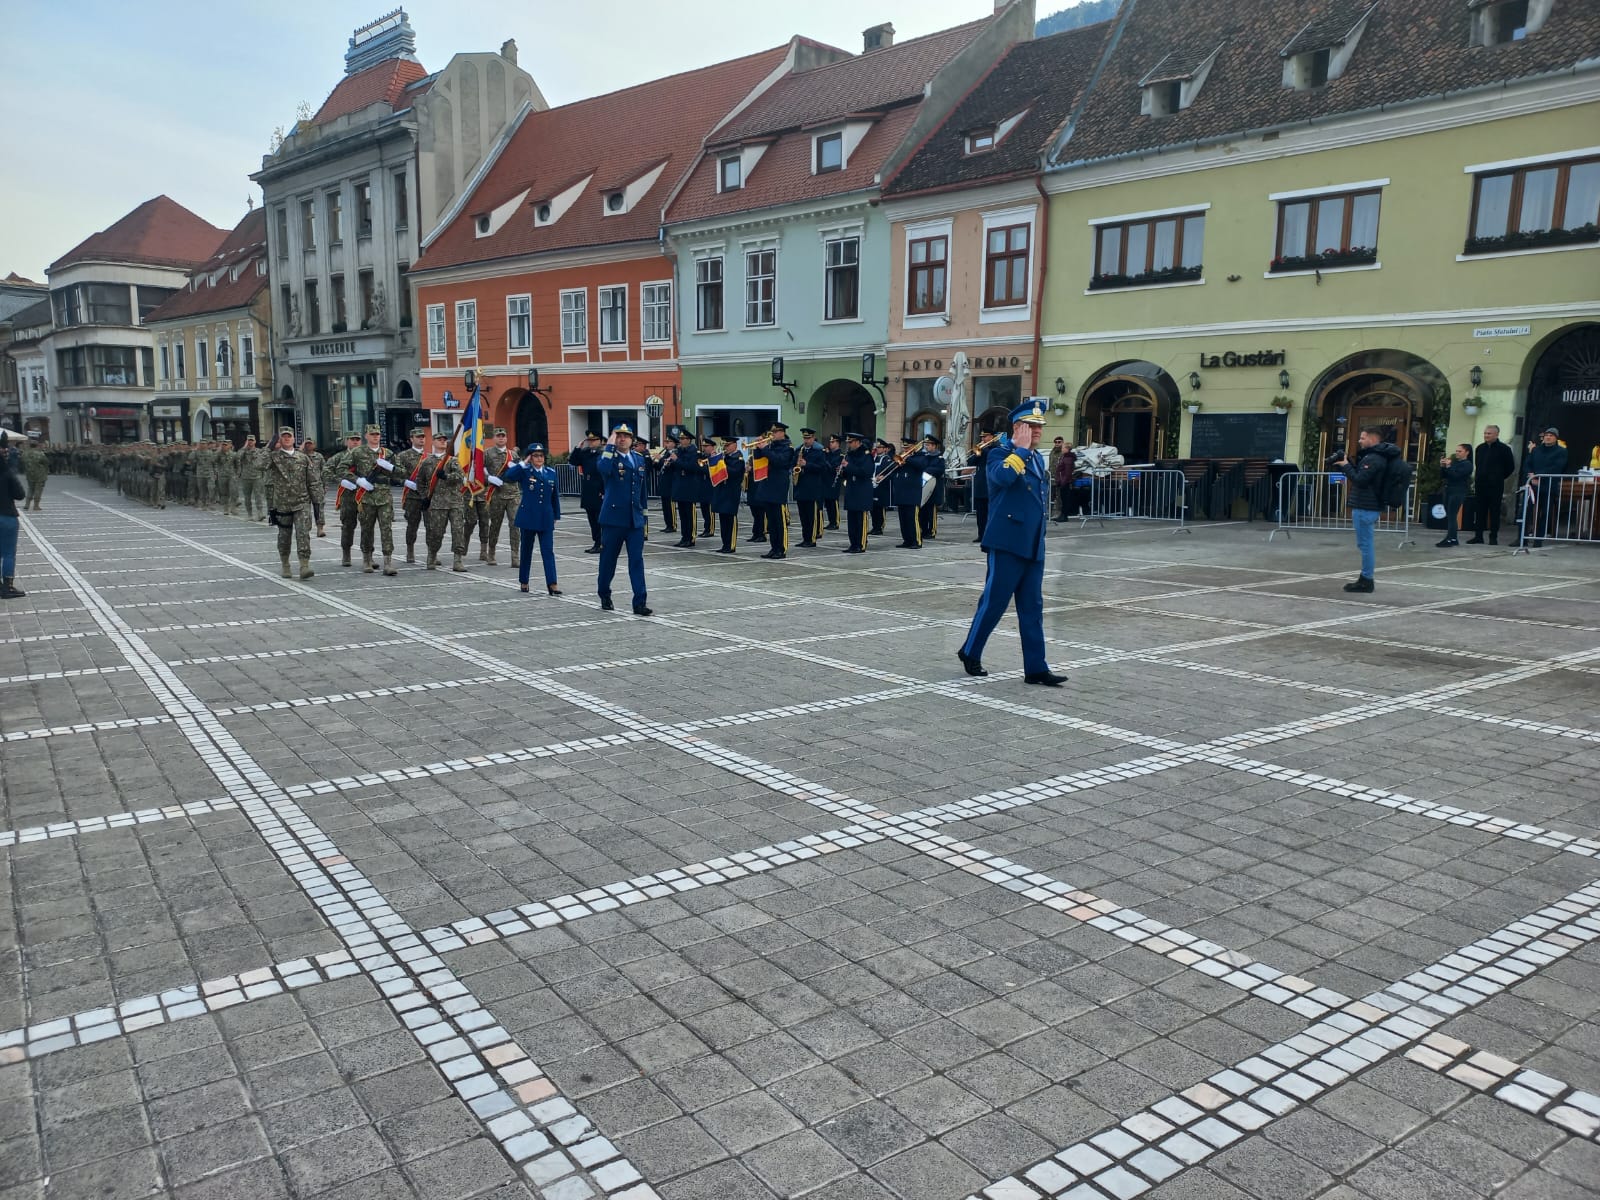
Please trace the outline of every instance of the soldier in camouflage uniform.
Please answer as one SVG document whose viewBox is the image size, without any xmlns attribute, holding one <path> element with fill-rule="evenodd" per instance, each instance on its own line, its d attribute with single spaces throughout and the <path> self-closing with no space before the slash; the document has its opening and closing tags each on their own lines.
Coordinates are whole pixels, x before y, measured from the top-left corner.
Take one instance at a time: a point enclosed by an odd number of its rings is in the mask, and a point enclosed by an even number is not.
<svg viewBox="0 0 1600 1200">
<path fill-rule="evenodd" d="M 489 515 L 486 488 L 479 484 L 474 491 L 471 486 L 464 488 L 462 494 L 465 517 L 465 535 L 463 541 L 463 554 L 469 548 L 472 535 L 477 532 L 480 544 L 479 559 L 485 562 L 489 562 L 487 535 L 489 527 Z"/>
<path fill-rule="evenodd" d="M 417 478 L 418 490 L 427 515 L 427 569 L 436 569 L 446 527 L 450 528 L 453 558 L 452 571 L 466 571 L 464 560 L 466 548 L 464 477 L 458 461 L 448 453 L 448 439 L 435 437 L 432 455 L 422 465 Z"/>
<path fill-rule="evenodd" d="M 413 429 L 410 436 L 410 446 L 395 456 L 394 477 L 402 480 L 402 510 L 405 520 L 406 563 L 415 563 L 415 545 L 418 527 L 423 517 L 423 511 L 417 488 L 417 475 L 426 455 L 424 444 L 426 429 L 419 427 Z"/>
<path fill-rule="evenodd" d="M 50 470 L 50 459 L 36 444 L 28 443 L 21 450 L 20 456 L 28 490 L 23 510 L 40 511 L 40 501 Z"/>
<path fill-rule="evenodd" d="M 357 487 L 346 471 L 350 457 L 361 441 L 361 434 L 353 430 L 347 430 L 344 436 L 345 448 L 328 460 L 326 467 L 328 475 L 336 482 L 334 503 L 340 519 L 341 566 L 351 566 L 351 554 L 358 524 Z"/>
<path fill-rule="evenodd" d="M 353 449 L 346 459 L 346 475 L 357 484 L 357 505 L 361 536 L 360 540 L 364 572 L 374 571 L 375 525 L 381 535 L 383 575 L 390 576 L 398 574 L 393 565 L 393 517 L 392 480 L 395 466 L 381 443 L 381 430 L 377 424 L 368 424 L 365 429 L 364 442 Z"/>
<path fill-rule="evenodd" d="M 196 467 L 196 478 L 198 485 L 198 505 L 203 508 L 210 508 L 216 502 L 218 483 L 218 454 L 212 442 L 207 441 L 200 444 L 195 453 Z"/>
<path fill-rule="evenodd" d="M 316 498 L 313 503 L 313 515 L 316 527 L 316 537 L 326 537 L 323 517 L 323 505 L 326 493 L 326 460 L 316 449 L 315 442 L 308 437 L 302 442 L 300 449 L 311 460 Z"/>
<path fill-rule="evenodd" d="M 496 565 L 496 552 L 500 530 L 503 522 L 508 526 L 512 566 L 519 564 L 520 532 L 515 522 L 515 515 L 521 500 L 521 489 L 515 485 L 508 486 L 499 481 L 504 471 L 514 461 L 506 444 L 507 430 L 496 427 L 494 431 L 492 445 L 484 450 L 484 468 L 489 486 L 492 490 L 487 499 L 488 523 L 487 537 L 480 531 L 480 542 L 486 550 L 486 560 L 491 565 Z"/>
<path fill-rule="evenodd" d="M 231 511 L 237 512 L 237 498 L 242 498 L 247 520 L 257 519 L 257 497 L 263 490 L 262 485 L 263 453 L 258 450 L 255 435 L 248 435 L 241 448 L 232 454 L 236 484 L 236 501 Z M 261 507 L 265 508 L 264 494 Z M 264 510 L 260 518 L 265 519 Z"/>
<path fill-rule="evenodd" d="M 300 580 L 312 579 L 310 529 L 312 504 L 315 495 L 310 459 L 296 449 L 293 428 L 282 428 L 276 446 L 270 453 L 268 463 L 269 511 L 276 514 L 278 550 L 283 578 L 291 578 L 289 553 L 292 539 L 298 551 Z"/>
</svg>

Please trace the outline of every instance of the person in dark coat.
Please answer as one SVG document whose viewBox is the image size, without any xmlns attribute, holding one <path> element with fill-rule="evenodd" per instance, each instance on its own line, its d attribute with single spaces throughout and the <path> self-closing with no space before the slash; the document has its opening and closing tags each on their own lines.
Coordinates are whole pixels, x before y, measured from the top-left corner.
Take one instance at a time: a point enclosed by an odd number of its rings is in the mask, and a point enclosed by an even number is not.
<svg viewBox="0 0 1600 1200">
<path fill-rule="evenodd" d="M 1061 453 L 1056 456 L 1055 483 L 1059 502 L 1056 522 L 1067 522 L 1075 512 L 1077 499 L 1075 491 L 1077 458 L 1071 443 L 1063 443 Z"/>
<path fill-rule="evenodd" d="M 829 477 L 831 481 L 825 503 L 826 524 L 825 529 L 835 531 L 839 529 L 840 506 L 842 487 L 841 465 L 844 459 L 844 450 L 839 436 L 831 435 L 827 438 L 826 447 L 830 471 Z"/>
<path fill-rule="evenodd" d="M 860 433 L 846 432 L 846 448 L 838 469 L 849 544 L 842 553 L 866 553 L 868 515 L 874 504 L 874 461 L 866 446 L 864 437 Z"/>
<path fill-rule="evenodd" d="M 1542 431 L 1538 444 L 1529 441 L 1524 462 L 1526 481 L 1533 491 L 1533 521 L 1524 520 L 1524 538 L 1528 538 L 1530 524 L 1533 537 L 1525 542 L 1528 547 L 1539 548 L 1544 538 L 1558 535 L 1552 527 L 1559 497 L 1559 480 L 1551 477 L 1567 474 L 1568 451 L 1559 441 L 1559 430 L 1553 426 Z"/>
<path fill-rule="evenodd" d="M 520 484 L 520 500 L 512 520 L 521 533 L 518 560 L 520 591 L 528 592 L 533 543 L 538 540 L 548 595 L 556 596 L 562 594 L 558 586 L 553 540 L 555 524 L 561 517 L 558 477 L 554 468 L 546 465 L 546 447 L 538 442 L 525 447 L 523 460 L 505 468 L 501 477 L 505 485 Z"/>
<path fill-rule="evenodd" d="M 988 516 L 989 498 L 986 462 L 988 449 L 994 449 L 993 444 L 980 454 L 976 448 L 966 457 L 965 464 L 973 469 L 971 484 L 975 515 L 977 536 L 972 541 L 981 544 Z"/>
<path fill-rule="evenodd" d="M 1458 514 L 1467 501 L 1470 483 L 1473 472 L 1472 448 L 1469 444 L 1463 443 L 1457 446 L 1452 456 L 1441 459 L 1444 490 L 1444 506 L 1446 510 L 1446 532 L 1444 538 L 1436 544 L 1440 548 L 1458 546 Z"/>
<path fill-rule="evenodd" d="M 601 552 L 601 538 L 599 518 L 604 492 L 604 484 L 599 472 L 598 460 L 602 442 L 599 434 L 592 430 L 586 432 L 584 442 L 569 454 L 569 463 L 580 470 L 580 506 L 587 519 L 591 535 L 591 545 L 584 553 L 597 554 Z"/>
<path fill-rule="evenodd" d="M 739 438 L 725 438 L 723 450 L 708 457 L 708 480 L 711 484 L 711 510 L 715 515 L 720 529 L 722 546 L 715 552 L 721 554 L 736 553 L 738 515 L 741 501 L 742 484 L 746 473 L 746 466 L 739 449 Z"/>
<path fill-rule="evenodd" d="M 925 436 L 921 456 L 922 463 L 921 472 L 933 476 L 936 481 L 934 489 L 928 500 L 919 506 L 920 535 L 923 540 L 933 540 L 937 538 L 938 513 L 945 503 L 946 495 L 944 448 L 942 439 L 932 434 Z"/>
<path fill-rule="evenodd" d="M 899 464 L 888 476 L 891 500 L 898 514 L 902 540 L 896 548 L 919 549 L 923 547 L 919 521 L 922 487 L 922 455 L 913 439 L 903 438 Z"/>
<path fill-rule="evenodd" d="M 1358 454 L 1353 462 L 1345 455 L 1333 464 L 1349 481 L 1347 503 L 1350 508 L 1355 537 L 1361 561 L 1361 572 L 1357 579 L 1343 586 L 1346 592 L 1369 593 L 1375 591 L 1375 530 L 1382 516 L 1383 481 L 1390 463 L 1402 457 L 1399 447 L 1385 440 L 1383 429 L 1376 426 L 1364 426 L 1358 434 Z"/>
<path fill-rule="evenodd" d="M 670 472 L 680 540 L 673 544 L 680 548 L 693 548 L 696 544 L 696 507 L 700 500 L 701 485 L 706 482 L 704 466 L 694 435 L 684 429 L 679 436 L 677 449 L 668 451 L 664 458 L 667 464 L 663 474 Z"/>
<path fill-rule="evenodd" d="M 1516 474 L 1515 458 L 1511 448 L 1499 439 L 1499 426 L 1490 425 L 1484 429 L 1484 441 L 1475 451 L 1473 522 L 1474 535 L 1467 544 L 1483 544 L 1486 526 L 1489 533 L 1489 544 L 1497 544 L 1503 506 L 1505 484 Z"/>
<path fill-rule="evenodd" d="M 781 422 L 774 422 L 770 435 L 772 440 L 765 446 L 755 451 L 752 466 L 765 459 L 765 477 L 752 485 L 752 504 L 762 504 L 766 513 L 766 530 L 771 546 L 763 559 L 786 559 L 789 546 L 788 513 L 792 471 L 796 460 L 795 448 L 788 438 L 787 425 Z"/>
<path fill-rule="evenodd" d="M 883 535 L 887 509 L 892 507 L 892 477 L 886 476 L 894 461 L 894 449 L 892 443 L 882 438 L 876 438 L 873 445 L 874 485 L 872 512 L 871 535 L 878 536 Z"/>
<path fill-rule="evenodd" d="M 794 485 L 794 497 L 799 511 L 802 539 L 799 544 L 803 548 L 815 548 L 818 544 L 824 523 L 824 506 L 833 481 L 834 465 L 822 445 L 817 442 L 815 429 L 806 428 L 801 430 L 802 442 L 796 451 L 795 463 L 798 470 Z"/>
<path fill-rule="evenodd" d="M 713 527 L 711 503 L 712 489 L 709 477 L 701 479 L 698 503 L 701 521 L 699 537 L 713 537 Z M 716 439 L 710 435 L 701 439 L 701 456 L 709 466 L 710 459 L 719 456 Z"/>
</svg>

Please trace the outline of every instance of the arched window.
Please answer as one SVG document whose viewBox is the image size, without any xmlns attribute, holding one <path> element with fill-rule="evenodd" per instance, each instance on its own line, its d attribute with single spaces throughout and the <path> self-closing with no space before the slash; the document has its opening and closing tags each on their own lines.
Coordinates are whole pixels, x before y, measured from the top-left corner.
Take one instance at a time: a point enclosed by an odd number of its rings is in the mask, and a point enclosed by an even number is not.
<svg viewBox="0 0 1600 1200">
<path fill-rule="evenodd" d="M 915 414 L 910 421 L 908 435 L 919 441 L 930 434 L 943 439 L 944 419 L 940 411 L 931 409 L 924 409 Z"/>
</svg>

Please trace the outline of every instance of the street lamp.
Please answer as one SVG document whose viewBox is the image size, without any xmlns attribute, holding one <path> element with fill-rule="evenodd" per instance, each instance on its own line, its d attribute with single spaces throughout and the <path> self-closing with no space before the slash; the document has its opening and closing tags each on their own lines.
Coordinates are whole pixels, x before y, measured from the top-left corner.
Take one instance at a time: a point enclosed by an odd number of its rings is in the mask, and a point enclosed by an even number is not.
<svg viewBox="0 0 1600 1200">
<path fill-rule="evenodd" d="M 1202 383 L 1201 378 L 1197 372 L 1191 371 L 1188 376 L 1188 381 L 1192 390 L 1200 390 Z"/>
<path fill-rule="evenodd" d="M 664 400 L 658 395 L 652 394 L 646 398 L 645 406 L 651 427 L 650 435 L 652 443 L 660 444 L 660 422 L 664 412 L 665 406 Z"/>
<path fill-rule="evenodd" d="M 1481 387 L 1483 375 L 1483 370 L 1481 365 L 1474 364 L 1469 372 L 1469 381 L 1475 392 Z"/>
<path fill-rule="evenodd" d="M 1280 388 L 1286 391 L 1290 387 L 1291 379 L 1289 371 L 1285 368 L 1280 370 L 1278 377 Z"/>
</svg>

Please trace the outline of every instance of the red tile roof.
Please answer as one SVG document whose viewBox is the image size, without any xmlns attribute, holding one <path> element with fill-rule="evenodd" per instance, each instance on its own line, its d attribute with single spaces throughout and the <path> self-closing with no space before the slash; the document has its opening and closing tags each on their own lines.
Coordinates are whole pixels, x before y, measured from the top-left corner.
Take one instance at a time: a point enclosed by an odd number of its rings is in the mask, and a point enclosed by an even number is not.
<svg viewBox="0 0 1600 1200">
<path fill-rule="evenodd" d="M 91 236 L 50 265 L 47 271 L 54 272 L 74 263 L 95 260 L 192 268 L 205 261 L 224 238 L 226 232 L 210 224 L 163 194 L 145 202 L 106 229 Z"/>
<path fill-rule="evenodd" d="M 397 111 L 410 107 L 412 98 L 406 93 L 409 86 L 426 77 L 428 73 L 420 63 L 406 59 L 390 59 L 344 78 L 332 91 L 312 119 L 313 124 L 322 125 L 380 102 Z"/>
<path fill-rule="evenodd" d="M 666 216 L 671 224 L 859 191 L 876 186 L 879 167 L 910 130 L 929 80 L 975 39 L 992 18 L 985 19 L 788 76 L 715 137 L 714 145 L 774 139 L 739 190 L 717 192 L 717 156 L 708 154 L 700 162 Z M 811 170 L 812 127 L 864 112 L 878 115 L 873 126 L 850 156 L 845 170 L 814 175 Z"/>
<path fill-rule="evenodd" d="M 759 82 L 782 64 L 789 49 L 784 46 L 526 116 L 462 210 L 427 247 L 411 272 L 586 246 L 654 241 L 658 235 L 663 204 L 699 150 L 704 138 Z M 604 216 L 601 195 L 647 174 L 659 164 L 663 167 L 653 186 L 623 215 Z M 548 200 L 592 175 L 591 184 L 555 223 L 535 228 L 533 202 Z M 492 236 L 476 237 L 476 218 L 525 192 L 526 200 Z"/>
<path fill-rule="evenodd" d="M 1269 0 L 1123 0 L 1126 25 L 1086 103 L 1072 137 L 1058 157 L 1065 163 L 1147 151 L 1424 99 L 1513 80 L 1568 71 L 1600 53 L 1600 3 L 1557 1 L 1545 26 L 1520 42 L 1488 47 L 1471 45 L 1474 10 L 1463 0 L 1300 0 L 1293 4 Z M 1158 119 L 1140 115 L 1140 80 L 1171 53 L 1222 47 L 1191 107 Z M 1341 39 L 1369 7 L 1373 9 L 1344 75 L 1319 88 L 1301 91 L 1283 86 L 1281 51 L 1319 49 Z"/>
<path fill-rule="evenodd" d="M 239 223 L 205 264 L 192 273 L 187 286 L 177 292 L 144 318 L 146 324 L 247 307 L 269 283 L 267 275 L 257 271 L 255 260 L 265 261 L 267 253 L 265 209 L 252 209 Z"/>
</svg>

